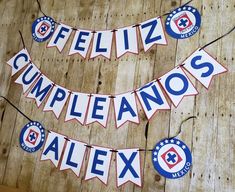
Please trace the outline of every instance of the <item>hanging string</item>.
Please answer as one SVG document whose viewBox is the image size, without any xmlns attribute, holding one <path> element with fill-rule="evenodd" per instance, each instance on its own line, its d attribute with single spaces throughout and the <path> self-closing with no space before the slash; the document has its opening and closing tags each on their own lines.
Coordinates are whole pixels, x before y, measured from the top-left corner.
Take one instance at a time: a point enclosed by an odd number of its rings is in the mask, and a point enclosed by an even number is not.
<svg viewBox="0 0 235 192">
<path fill-rule="evenodd" d="M 210 45 L 223 38 L 229 34 L 233 31 L 235 30 L 235 25 L 233 28 L 223 35 L 212 41 L 208 43 L 199 49 L 199 51 Z"/>
<path fill-rule="evenodd" d="M 25 114 L 17 107 L 10 101 L 5 97 L 4 96 L 0 96 L 2 98 L 5 100 L 13 107 L 22 115 L 30 121 L 34 121 L 32 120 Z"/>
<path fill-rule="evenodd" d="M 24 50 L 26 48 L 25 45 L 25 44 L 21 31 L 19 29 L 20 38 L 21 36 L 21 41 L 23 45 Z"/>
<path fill-rule="evenodd" d="M 39 6 L 39 10 L 44 16 L 48 16 L 42 11 L 41 6 L 39 0 L 37 0 L 38 8 Z"/>
</svg>

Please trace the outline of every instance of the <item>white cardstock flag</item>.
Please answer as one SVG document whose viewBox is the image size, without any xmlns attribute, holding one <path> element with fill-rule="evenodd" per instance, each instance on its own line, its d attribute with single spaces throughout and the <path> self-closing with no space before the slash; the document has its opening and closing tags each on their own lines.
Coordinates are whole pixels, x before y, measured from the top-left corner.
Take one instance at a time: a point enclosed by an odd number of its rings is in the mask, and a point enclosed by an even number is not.
<svg viewBox="0 0 235 192">
<path fill-rule="evenodd" d="M 56 117 L 59 118 L 59 117 L 66 102 L 68 98 L 69 94 L 69 90 L 66 89 L 60 86 L 56 85 L 55 85 L 52 90 L 48 99 L 43 110 L 44 111 L 53 111 Z"/>
<path fill-rule="evenodd" d="M 109 148 L 105 148 L 96 146 L 92 146 L 91 150 L 90 151 L 89 159 L 86 172 L 85 180 L 91 179 L 96 177 L 105 184 L 107 184 L 110 166 L 112 153 Z"/>
<path fill-rule="evenodd" d="M 86 121 L 86 125 L 90 124 L 91 123 L 96 122 L 100 123 L 103 127 L 106 127 L 108 118 L 109 111 L 110 105 L 110 96 L 108 95 L 103 95 L 93 94 L 90 99 L 87 115 Z"/>
<path fill-rule="evenodd" d="M 56 29 L 52 37 L 49 42 L 47 47 L 57 47 L 60 52 L 62 51 L 69 37 L 72 32 L 72 27 L 60 23 Z"/>
<path fill-rule="evenodd" d="M 141 37 L 145 52 L 149 50 L 154 44 L 161 44 L 166 45 L 167 43 L 164 32 L 162 24 L 161 19 L 162 18 L 158 17 L 146 21 L 140 24 L 139 28 L 140 30 Z"/>
<path fill-rule="evenodd" d="M 24 94 L 37 79 L 40 76 L 40 72 L 38 68 L 32 63 L 31 64 L 27 66 L 27 67 L 20 75 L 15 81 L 15 83 L 17 83 L 21 85 L 22 85 Z"/>
<path fill-rule="evenodd" d="M 86 145 L 85 143 L 70 139 L 69 140 L 66 145 L 60 167 L 60 170 L 63 170 L 70 169 L 75 173 L 77 177 L 79 177 L 81 168 L 82 166 L 86 150 Z"/>
<path fill-rule="evenodd" d="M 92 38 L 93 35 L 91 31 L 83 30 L 79 30 L 81 29 L 77 30 L 73 39 L 73 41 L 68 55 L 79 54 L 84 58 L 86 58 L 88 51 Z"/>
<path fill-rule="evenodd" d="M 64 146 L 66 141 L 63 135 L 50 131 L 50 132 L 47 137 L 47 138 L 43 151 L 41 155 L 41 160 L 49 160 L 57 167 L 59 163 L 62 153 Z"/>
<path fill-rule="evenodd" d="M 136 90 L 136 93 L 143 109 L 148 119 L 148 120 L 159 110 L 171 109 L 162 91 L 158 82 L 154 81 L 152 81 L 141 88 Z"/>
<path fill-rule="evenodd" d="M 36 103 L 36 104 L 39 108 L 41 104 L 49 93 L 50 91 L 53 86 L 53 82 L 46 77 L 47 76 L 41 75 L 36 82 L 32 88 L 29 92 L 27 96 L 29 98 L 35 99 Z"/>
<path fill-rule="evenodd" d="M 187 76 L 181 68 L 182 67 L 176 67 L 158 79 L 164 89 L 171 100 L 175 107 L 179 106 L 178 105 L 185 96 L 194 95 L 198 94 L 197 90 L 195 88 Z"/>
<path fill-rule="evenodd" d="M 136 123 L 139 123 L 139 120 L 137 108 L 135 94 L 130 92 L 127 93 L 119 95 L 116 95 L 114 99 L 114 104 L 115 116 L 116 124 L 117 128 L 118 128 L 126 122 L 128 121 Z"/>
<path fill-rule="evenodd" d="M 28 49 L 23 49 L 20 51 L 8 61 L 7 60 L 7 64 L 11 66 L 12 70 L 11 72 L 11 76 L 13 76 L 15 74 L 25 66 L 29 63 L 30 63 L 31 59 L 29 54 L 27 50 Z"/>
<path fill-rule="evenodd" d="M 117 58 L 121 57 L 123 55 L 128 52 L 137 54 L 138 52 L 138 47 L 137 32 L 137 28 L 135 27 L 129 26 L 129 27 L 117 29 L 116 33 L 115 31 L 116 46 L 116 50 Z"/>
<path fill-rule="evenodd" d="M 85 121 L 86 113 L 88 108 L 89 100 L 88 94 L 76 92 L 72 92 L 70 96 L 70 98 L 66 114 L 65 121 L 68 121 L 74 119 L 81 123 L 83 126 Z"/>
<path fill-rule="evenodd" d="M 194 53 L 183 62 L 183 68 L 184 68 L 200 82 L 201 82 L 203 86 L 204 86 L 208 89 L 213 76 L 223 73 L 227 71 L 228 70 L 224 67 L 204 50 L 197 49 Z"/>
<path fill-rule="evenodd" d="M 140 155 L 138 149 L 121 149 L 123 150 L 118 150 L 118 151 L 116 155 L 117 173 L 117 187 L 119 187 L 129 181 L 130 181 L 137 185 L 141 187 L 142 185 L 141 173 L 140 160 Z"/>
<path fill-rule="evenodd" d="M 101 55 L 109 59 L 110 59 L 111 55 L 111 51 L 112 43 L 113 32 L 109 31 L 97 31 L 94 33 L 93 44 L 91 52 L 91 54 L 90 58 L 93 58 L 97 56 Z"/>
</svg>

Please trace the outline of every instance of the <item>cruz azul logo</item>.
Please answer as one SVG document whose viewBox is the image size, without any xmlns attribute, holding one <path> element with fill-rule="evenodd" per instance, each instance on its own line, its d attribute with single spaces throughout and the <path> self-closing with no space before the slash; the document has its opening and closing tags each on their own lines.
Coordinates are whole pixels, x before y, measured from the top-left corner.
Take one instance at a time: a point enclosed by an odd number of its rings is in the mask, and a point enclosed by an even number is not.
<svg viewBox="0 0 235 192">
<path fill-rule="evenodd" d="M 43 144 L 45 139 L 45 131 L 42 125 L 38 122 L 29 122 L 29 123 L 25 125 L 21 131 L 20 136 L 20 145 L 22 149 L 30 153 L 34 152 L 38 150 L 42 147 Z"/>
<path fill-rule="evenodd" d="M 170 13 L 166 19 L 166 23 L 165 24 L 167 33 L 174 38 L 178 39 L 182 39 L 191 37 L 193 35 L 199 30 L 201 23 L 201 18 L 200 14 L 197 9 L 194 8 L 190 6 L 186 6 L 178 8 L 177 9 Z"/>
<path fill-rule="evenodd" d="M 171 139 L 166 139 L 162 140 L 158 143 L 156 145 L 153 151 L 152 156 L 152 161 L 155 169 L 163 176 L 167 178 L 174 179 L 179 178 L 183 176 L 189 171 L 192 164 L 192 158 L 191 153 L 188 147 L 181 141 L 177 139 L 173 138 Z"/>
<path fill-rule="evenodd" d="M 33 22 L 32 27 L 32 35 L 34 40 L 38 42 L 42 42 L 45 41 L 50 38 L 50 37 L 53 33 L 55 29 L 55 23 L 53 19 L 47 16 L 42 17 L 38 18 Z"/>
</svg>

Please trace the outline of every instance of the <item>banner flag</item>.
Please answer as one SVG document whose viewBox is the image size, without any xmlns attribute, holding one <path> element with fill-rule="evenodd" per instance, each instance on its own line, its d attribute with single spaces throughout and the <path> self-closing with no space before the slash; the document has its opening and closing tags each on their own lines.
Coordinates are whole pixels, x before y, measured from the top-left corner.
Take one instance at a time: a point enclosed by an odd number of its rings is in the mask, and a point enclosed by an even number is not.
<svg viewBox="0 0 235 192">
<path fill-rule="evenodd" d="M 69 37 L 72 32 L 72 27 L 69 26 L 64 24 L 60 23 L 57 27 L 54 33 L 47 46 L 48 47 L 57 47 L 60 53 L 62 51 Z"/>
<path fill-rule="evenodd" d="M 8 59 L 7 64 L 11 66 L 12 70 L 11 72 L 11 76 L 13 76 L 15 74 L 25 66 L 30 63 L 31 59 L 29 54 L 26 48 L 24 48 L 15 55 L 9 60 Z"/>
<path fill-rule="evenodd" d="M 115 32 L 116 44 L 116 54 L 117 58 L 121 57 L 123 55 L 128 52 L 136 54 L 138 54 L 138 45 L 137 32 L 137 28 L 135 27 L 130 26 L 128 27 L 117 29 L 117 31 Z"/>
<path fill-rule="evenodd" d="M 69 55 L 77 54 L 77 53 L 81 55 L 84 58 L 86 58 L 88 51 L 92 38 L 93 35 L 91 31 L 85 30 L 80 30 L 80 29 L 76 31 L 71 47 L 69 53 Z"/>
<path fill-rule="evenodd" d="M 75 173 L 77 177 L 79 177 L 81 168 L 82 166 L 86 150 L 86 143 L 80 142 L 75 140 L 69 139 L 69 140 L 66 145 L 64 153 L 60 167 L 60 170 L 63 170 L 70 169 Z"/>
<path fill-rule="evenodd" d="M 36 82 L 33 87 L 29 92 L 27 96 L 29 98 L 31 98 L 35 100 L 38 107 L 40 107 L 41 104 L 49 93 L 50 91 L 53 86 L 53 82 L 46 77 L 47 76 L 41 75 Z"/>
<path fill-rule="evenodd" d="M 96 122 L 100 123 L 103 127 L 106 127 L 107 125 L 108 116 L 109 112 L 110 104 L 110 96 L 108 95 L 103 95 L 93 94 L 90 99 L 87 116 L 86 121 L 86 125 L 90 124 L 91 123 Z"/>
<path fill-rule="evenodd" d="M 53 111 L 56 117 L 59 118 L 59 117 L 66 102 L 68 98 L 69 94 L 69 90 L 67 90 L 67 89 L 57 85 L 55 85 L 52 90 L 48 99 L 43 110 L 44 111 Z"/>
<path fill-rule="evenodd" d="M 183 68 L 185 69 L 199 81 L 202 85 L 208 89 L 212 80 L 213 76 L 223 73 L 227 71 L 227 69 L 223 66 L 204 50 L 197 49 L 196 51 L 183 62 Z"/>
<path fill-rule="evenodd" d="M 154 44 L 161 44 L 166 45 L 167 43 L 165 36 L 164 30 L 163 29 L 162 22 L 160 17 L 158 17 L 156 18 L 150 19 L 146 21 L 141 23 L 139 27 L 142 41 L 144 48 L 144 50 L 145 52 L 149 50 Z"/>
<path fill-rule="evenodd" d="M 116 127 L 118 128 L 122 125 L 128 121 L 135 123 L 139 123 L 139 119 L 138 114 L 136 101 L 135 94 L 130 92 L 119 95 L 116 95 L 114 99 L 114 107 L 115 113 Z"/>
<path fill-rule="evenodd" d="M 113 32 L 109 30 L 110 31 L 98 31 L 94 33 L 93 44 L 91 52 L 91 54 L 90 58 L 93 58 L 97 56 L 101 55 L 109 59 L 110 59 L 111 55 L 112 41 L 113 36 Z"/>
<path fill-rule="evenodd" d="M 96 146 L 92 146 L 89 157 L 86 173 L 85 180 L 91 179 L 96 177 L 102 182 L 105 184 L 107 184 L 110 166 L 112 153 L 110 150 L 111 149 Z"/>
<path fill-rule="evenodd" d="M 181 68 L 181 67 L 178 66 L 161 77 L 160 76 L 159 81 L 164 89 L 171 100 L 175 107 L 179 106 L 178 105 L 185 96 L 193 95 L 197 95 L 198 93 L 197 91 L 187 76 Z"/>
<path fill-rule="evenodd" d="M 74 119 L 81 123 L 83 125 L 84 125 L 87 109 L 88 109 L 89 99 L 88 95 L 84 93 L 74 92 L 72 92 L 70 96 L 70 100 L 69 101 L 67 110 L 66 114 L 65 121 L 68 121 Z"/>
<path fill-rule="evenodd" d="M 136 93 L 143 109 L 144 109 L 144 111 L 148 120 L 159 110 L 170 109 L 170 107 L 158 83 L 159 82 L 153 81 L 145 85 L 141 88 L 136 90 Z"/>
<path fill-rule="evenodd" d="M 52 131 L 51 130 L 48 134 L 47 138 L 43 151 L 41 155 L 41 159 L 42 161 L 47 160 L 49 160 L 57 167 L 59 163 L 62 153 L 66 141 L 63 135 L 56 133 Z"/>
<path fill-rule="evenodd" d="M 21 85 L 22 85 L 23 89 L 23 93 L 25 93 L 30 87 L 37 79 L 40 75 L 41 74 L 38 68 L 32 63 L 31 64 L 27 66 L 27 67 L 20 75 L 15 81 L 15 83 L 17 83 Z"/>
<path fill-rule="evenodd" d="M 138 149 L 123 149 L 118 151 L 116 155 L 117 177 L 117 187 L 119 187 L 129 181 L 139 186 L 140 188 L 142 185 L 141 171 L 140 162 L 140 154 Z"/>
</svg>

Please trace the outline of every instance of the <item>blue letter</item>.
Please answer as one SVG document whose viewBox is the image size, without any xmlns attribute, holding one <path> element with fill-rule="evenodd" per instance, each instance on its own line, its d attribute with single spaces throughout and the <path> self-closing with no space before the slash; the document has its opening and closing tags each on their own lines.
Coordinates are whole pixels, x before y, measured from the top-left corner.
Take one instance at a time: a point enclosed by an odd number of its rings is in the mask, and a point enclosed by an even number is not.
<svg viewBox="0 0 235 192">
<path fill-rule="evenodd" d="M 79 34 L 75 47 L 75 50 L 83 51 L 86 49 L 84 47 L 80 47 L 79 44 L 81 43 L 85 43 L 85 39 L 82 39 L 82 36 L 89 36 L 89 33 L 87 32 L 82 32 L 82 30 Z"/>
<path fill-rule="evenodd" d="M 33 67 L 33 65 L 30 65 L 29 67 L 24 73 L 22 77 L 22 81 L 24 85 L 25 84 L 26 85 L 31 83 L 37 76 L 39 72 L 37 72 L 32 76 L 30 80 L 26 80 L 26 77 L 29 72 L 30 72 Z"/>
<path fill-rule="evenodd" d="M 158 104 L 158 105 L 162 105 L 163 103 L 163 101 L 155 85 L 151 86 L 151 87 L 155 95 L 155 97 L 154 97 L 143 91 L 140 92 L 140 94 L 147 109 L 149 112 L 152 109 L 150 105 L 148 100 L 150 100 Z"/>
<path fill-rule="evenodd" d="M 77 102 L 78 96 L 79 95 L 75 95 L 72 103 L 72 107 L 71 110 L 70 115 L 81 117 L 82 114 L 79 112 L 75 112 L 75 107 Z"/>
<path fill-rule="evenodd" d="M 208 68 L 208 71 L 201 74 L 201 77 L 207 77 L 211 75 L 213 73 L 214 69 L 213 65 L 211 63 L 207 62 L 202 63 L 197 65 L 196 62 L 196 61 L 201 60 L 202 56 L 198 56 L 194 57 L 191 61 L 191 66 L 195 69 L 200 69 L 206 67 Z"/>
<path fill-rule="evenodd" d="M 50 89 L 52 85 L 50 84 L 42 90 L 39 89 L 41 89 L 41 85 L 43 81 L 43 77 L 41 77 L 37 82 L 30 92 L 32 95 L 36 90 L 35 96 L 36 98 L 40 96 L 41 94 L 41 99 L 40 97 L 39 101 L 42 101 Z"/>
<path fill-rule="evenodd" d="M 157 20 L 154 20 L 150 22 L 142 25 L 141 26 L 142 29 L 147 27 L 151 26 L 151 27 L 147 36 L 146 35 L 145 44 L 148 44 L 158 40 L 162 39 L 161 35 L 155 36 L 157 37 L 152 37 L 152 35 L 154 31 L 154 29 L 157 25 Z"/>
<path fill-rule="evenodd" d="M 70 149 L 68 154 L 68 158 L 67 159 L 66 164 L 72 166 L 72 167 L 76 167 L 79 165 L 76 163 L 71 161 L 71 157 L 74 149 L 75 144 L 73 143 L 71 143 Z"/>
<path fill-rule="evenodd" d="M 129 111 L 134 118 L 136 116 L 136 114 L 133 109 L 132 109 L 130 105 L 126 99 L 125 97 L 122 97 L 121 103 L 118 116 L 118 120 L 122 119 L 122 117 L 123 113 Z"/>
<path fill-rule="evenodd" d="M 165 86 L 168 92 L 174 95 L 181 95 L 185 93 L 187 91 L 188 87 L 188 82 L 187 78 L 183 75 L 179 73 L 174 73 L 170 75 L 169 75 L 166 80 L 165 82 Z M 176 91 L 172 89 L 171 89 L 170 85 L 170 81 L 174 78 L 178 78 L 182 80 L 183 81 L 183 85 L 184 85 L 182 89 L 178 91 Z"/>
<path fill-rule="evenodd" d="M 50 107 L 53 107 L 56 100 L 57 101 L 61 101 L 65 98 L 66 94 L 64 90 L 59 88 L 56 90 L 56 92 L 50 104 Z M 59 94 L 61 94 L 60 98 L 59 95 Z"/>
<path fill-rule="evenodd" d="M 54 139 L 48 147 L 44 152 L 43 155 L 47 155 L 47 154 L 49 151 L 53 151 L 55 154 L 55 159 L 58 160 L 58 137 L 55 137 Z"/>
<path fill-rule="evenodd" d="M 96 48 L 96 52 L 107 52 L 107 49 L 105 48 L 100 48 L 101 34 L 103 33 L 98 33 L 97 41 Z"/>
<path fill-rule="evenodd" d="M 99 164 L 99 165 L 103 165 L 104 161 L 98 159 L 98 156 L 101 155 L 106 156 L 107 154 L 107 152 L 105 151 L 97 150 L 95 151 L 94 160 L 92 166 L 91 173 L 93 173 L 99 175 L 103 175 L 104 173 L 103 171 L 99 170 L 96 169 L 96 165 Z"/>
<path fill-rule="evenodd" d="M 18 69 L 18 66 L 15 64 L 17 64 L 17 60 L 21 57 L 23 57 L 25 61 L 26 62 L 30 61 L 27 59 L 29 59 L 27 55 L 24 53 L 20 53 L 22 54 L 17 55 L 14 60 L 13 65 L 15 69 Z"/>
<path fill-rule="evenodd" d="M 96 97 L 95 98 L 94 105 L 92 113 L 92 118 L 99 119 L 103 119 L 103 115 L 98 115 L 97 112 L 99 110 L 103 110 L 103 106 L 98 105 L 99 102 L 105 102 L 106 100 L 106 98 Z"/>
<path fill-rule="evenodd" d="M 127 29 L 123 31 L 124 33 L 124 38 L 125 50 L 129 49 L 128 35 L 127 30 Z"/>
<path fill-rule="evenodd" d="M 125 164 L 126 164 L 124 168 L 119 176 L 119 178 L 123 178 L 128 170 L 130 170 L 130 171 L 135 178 L 139 178 L 138 174 L 136 172 L 132 166 L 131 163 L 132 163 L 134 159 L 137 154 L 137 152 L 133 152 L 129 160 L 127 160 L 127 159 L 123 153 L 118 153 L 121 158 Z"/>
<path fill-rule="evenodd" d="M 57 36 L 54 41 L 54 44 L 58 44 L 57 43 L 60 37 L 61 39 L 62 37 L 62 39 L 66 36 L 62 34 L 64 30 L 64 32 L 69 32 L 69 29 L 64 27 L 61 27 L 61 28 L 58 34 L 57 35 Z"/>
</svg>

